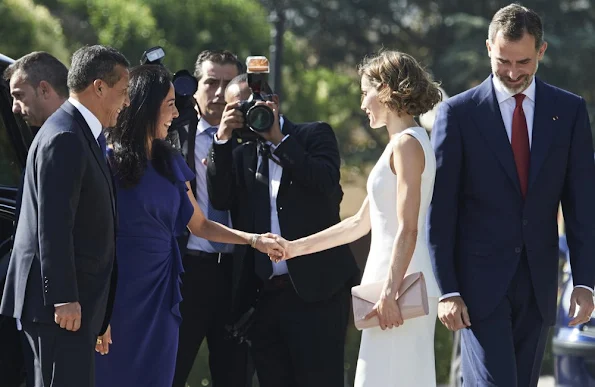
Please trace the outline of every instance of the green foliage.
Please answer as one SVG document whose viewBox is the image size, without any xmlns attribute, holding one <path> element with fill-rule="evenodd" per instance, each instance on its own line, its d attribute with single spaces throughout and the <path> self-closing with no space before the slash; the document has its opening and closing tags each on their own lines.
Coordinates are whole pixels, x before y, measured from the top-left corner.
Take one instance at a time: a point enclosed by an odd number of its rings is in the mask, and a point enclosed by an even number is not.
<svg viewBox="0 0 595 387">
<path fill-rule="evenodd" d="M 68 64 L 69 53 L 65 45 L 65 40 L 60 21 L 53 17 L 45 6 L 36 5 L 30 0 L 0 0 L 0 14 L 2 18 L 0 25 L 0 52 L 16 59 L 32 51 L 47 51 Z"/>
</svg>

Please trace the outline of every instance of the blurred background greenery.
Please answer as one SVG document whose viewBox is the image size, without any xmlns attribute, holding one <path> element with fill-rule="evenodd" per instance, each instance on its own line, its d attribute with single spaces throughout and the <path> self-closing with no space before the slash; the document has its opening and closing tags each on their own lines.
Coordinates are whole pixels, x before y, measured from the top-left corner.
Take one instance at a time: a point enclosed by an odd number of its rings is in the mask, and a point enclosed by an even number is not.
<svg viewBox="0 0 595 387">
<path fill-rule="evenodd" d="M 342 183 L 346 194 L 341 214 L 348 217 L 358 209 L 365 195 L 365 180 L 372 165 L 384 148 L 387 133 L 370 129 L 365 116 L 359 109 L 360 95 L 356 67 L 363 57 L 384 48 L 401 50 L 413 55 L 435 75 L 448 95 L 453 95 L 481 82 L 490 72 L 485 43 L 489 21 L 495 11 L 510 2 L 491 0 L 200 0 L 0 0 L 0 53 L 16 58 L 35 50 L 46 50 L 68 64 L 71 53 L 82 45 L 99 43 L 114 46 L 123 52 L 132 63 L 137 63 L 145 49 L 160 44 L 166 51 L 165 65 L 173 72 L 183 68 L 192 70 L 197 54 L 204 49 L 227 48 L 243 58 L 249 55 L 269 55 L 280 52 L 280 45 L 274 46 L 276 27 L 283 26 L 281 73 L 282 111 L 294 121 L 325 120 L 336 130 L 342 157 Z M 592 117 L 595 112 L 595 79 L 590 70 L 595 63 L 595 10 L 591 0 L 527 0 L 522 4 L 536 10 L 543 18 L 548 49 L 539 71 L 540 78 L 584 97 Z M 452 336 L 438 323 L 436 338 L 436 358 L 439 382 L 447 382 Z M 360 335 L 351 327 L 348 338 L 345 365 L 347 377 L 352 381 Z M 210 385 L 204 347 L 189 382 L 192 387 Z M 360 266 L 364 266 L 369 240 L 365 238 L 354 246 Z M 551 356 L 548 352 L 542 371 L 551 373 Z"/>
</svg>

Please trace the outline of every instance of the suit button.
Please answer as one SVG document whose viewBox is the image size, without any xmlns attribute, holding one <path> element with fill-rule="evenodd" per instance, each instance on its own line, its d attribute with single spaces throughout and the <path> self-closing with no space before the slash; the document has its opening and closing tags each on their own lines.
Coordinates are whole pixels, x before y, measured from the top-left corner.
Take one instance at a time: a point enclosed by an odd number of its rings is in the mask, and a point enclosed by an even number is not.
<svg viewBox="0 0 595 387">
<path fill-rule="evenodd" d="M 523 226 L 526 226 L 528 224 L 528 220 L 524 219 L 523 222 Z"/>
<path fill-rule="evenodd" d="M 522 249 L 520 247 L 516 247 L 515 249 L 515 253 L 517 253 L 517 254 L 521 253 Z"/>
</svg>

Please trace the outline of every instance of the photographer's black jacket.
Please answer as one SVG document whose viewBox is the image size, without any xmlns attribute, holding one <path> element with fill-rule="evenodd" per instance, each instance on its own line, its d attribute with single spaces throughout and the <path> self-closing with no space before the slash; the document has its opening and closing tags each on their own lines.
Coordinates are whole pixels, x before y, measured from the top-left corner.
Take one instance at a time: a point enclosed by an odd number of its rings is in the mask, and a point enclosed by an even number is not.
<svg viewBox="0 0 595 387">
<path fill-rule="evenodd" d="M 289 136 L 277 148 L 274 153 L 281 161 L 283 172 L 277 198 L 277 208 L 280 227 L 283 238 L 294 240 L 323 230 L 339 222 L 339 209 L 343 194 L 340 184 L 340 157 L 337 143 L 334 133 L 328 124 L 321 122 L 294 124 L 285 118 L 282 132 Z M 257 149 L 255 141 L 239 144 L 232 151 L 232 142 L 212 145 L 207 167 L 207 182 L 210 200 L 214 207 L 223 210 L 230 210 L 234 228 L 250 232 L 254 227 L 254 213 L 251 198 L 257 163 Z M 355 278 L 359 271 L 350 248 L 346 245 L 287 261 L 289 273 L 298 294 L 306 303 L 328 299 Z M 259 282 L 254 271 L 254 250 L 246 246 L 237 246 L 234 253 L 239 292 L 244 295 L 257 287 Z"/>
</svg>

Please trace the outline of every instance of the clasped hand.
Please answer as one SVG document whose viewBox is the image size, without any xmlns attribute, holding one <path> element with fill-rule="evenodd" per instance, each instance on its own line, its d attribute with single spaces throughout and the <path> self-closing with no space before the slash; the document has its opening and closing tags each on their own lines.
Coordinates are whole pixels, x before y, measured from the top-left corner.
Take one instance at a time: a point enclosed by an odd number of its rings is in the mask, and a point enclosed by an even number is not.
<svg viewBox="0 0 595 387">
<path fill-rule="evenodd" d="M 275 234 L 270 233 L 266 233 L 260 235 L 257 237 L 253 247 L 259 251 L 263 253 L 268 255 L 271 260 L 276 262 L 282 259 L 285 255 L 285 249 L 283 245 L 276 239 L 285 240 L 279 236 Z"/>
</svg>

